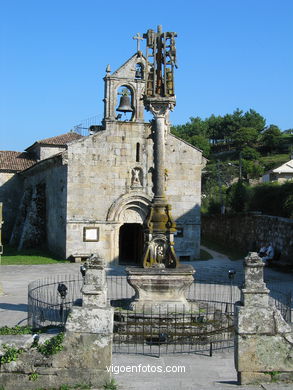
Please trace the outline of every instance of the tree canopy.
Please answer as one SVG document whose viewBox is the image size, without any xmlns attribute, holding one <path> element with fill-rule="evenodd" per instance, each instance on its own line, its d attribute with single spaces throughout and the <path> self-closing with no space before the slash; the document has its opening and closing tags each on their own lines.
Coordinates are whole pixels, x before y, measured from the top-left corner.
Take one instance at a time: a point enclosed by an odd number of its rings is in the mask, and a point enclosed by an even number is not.
<svg viewBox="0 0 293 390">
<path fill-rule="evenodd" d="M 252 180 L 255 184 L 265 171 L 280 165 L 288 160 L 293 150 L 293 130 L 289 129 L 283 132 L 274 124 L 266 125 L 266 120 L 262 115 L 251 109 L 245 112 L 237 108 L 232 114 L 215 116 L 214 114 L 204 120 L 199 117 L 191 117 L 187 123 L 171 127 L 172 133 L 202 150 L 204 156 L 208 158 L 208 163 L 204 170 L 202 178 L 202 212 L 220 213 L 224 206 L 228 212 L 239 212 L 251 209 L 262 210 L 284 216 L 292 216 L 293 196 L 288 194 L 288 189 L 292 190 L 292 183 L 283 187 L 286 193 L 282 202 L 282 210 L 272 210 L 268 207 L 272 202 L 271 192 L 281 200 L 281 193 L 279 187 L 259 185 L 259 189 L 249 186 Z"/>
<path fill-rule="evenodd" d="M 233 149 L 239 152 L 248 147 L 253 148 L 258 151 L 266 153 L 273 153 L 286 146 L 289 140 L 292 144 L 292 133 L 290 129 L 283 133 L 276 125 L 272 125 L 266 126 L 266 120 L 262 115 L 251 109 L 246 112 L 237 108 L 232 114 L 221 115 L 217 116 L 213 114 L 204 120 L 199 117 L 190 117 L 189 121 L 184 124 L 174 126 L 170 129 L 172 133 L 202 150 L 205 157 L 209 157 L 210 153 L 215 153 Z"/>
</svg>

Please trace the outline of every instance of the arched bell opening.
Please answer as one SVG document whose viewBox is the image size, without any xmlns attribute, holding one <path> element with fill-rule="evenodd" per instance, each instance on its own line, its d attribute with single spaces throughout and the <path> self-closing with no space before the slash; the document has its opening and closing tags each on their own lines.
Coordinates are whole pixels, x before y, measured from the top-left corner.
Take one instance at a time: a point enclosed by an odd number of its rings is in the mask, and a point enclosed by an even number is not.
<svg viewBox="0 0 293 390">
<path fill-rule="evenodd" d="M 143 80 L 144 78 L 144 67 L 142 63 L 138 63 L 136 64 L 135 73 L 135 79 L 138 80 Z"/>
<path fill-rule="evenodd" d="M 119 234 L 119 264 L 137 265 L 141 265 L 142 261 L 144 241 L 143 225 L 139 223 L 125 223 L 120 227 Z"/>
<path fill-rule="evenodd" d="M 135 112 L 134 105 L 134 98 L 133 91 L 127 86 L 123 85 L 118 88 L 117 93 L 117 99 L 118 105 L 116 108 L 117 114 L 116 118 L 117 120 L 126 121 L 132 121 L 134 117 Z"/>
</svg>

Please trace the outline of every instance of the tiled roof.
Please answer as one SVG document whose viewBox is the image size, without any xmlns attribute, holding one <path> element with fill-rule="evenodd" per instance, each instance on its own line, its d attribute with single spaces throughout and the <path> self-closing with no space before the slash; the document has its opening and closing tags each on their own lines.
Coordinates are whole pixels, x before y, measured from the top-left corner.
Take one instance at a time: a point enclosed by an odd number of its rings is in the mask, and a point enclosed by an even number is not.
<svg viewBox="0 0 293 390">
<path fill-rule="evenodd" d="M 65 145 L 73 141 L 74 141 L 84 137 L 83 136 L 74 132 L 70 132 L 57 136 L 53 137 L 37 141 L 36 142 L 36 143 L 46 145 L 58 145 L 60 146 Z"/>
<path fill-rule="evenodd" d="M 30 154 L 26 152 L 6 151 L 0 151 L 0 170 L 9 171 L 14 171 L 16 172 L 24 170 L 28 168 L 36 163 L 36 160 L 32 159 L 31 155 L 28 155 Z"/>
</svg>

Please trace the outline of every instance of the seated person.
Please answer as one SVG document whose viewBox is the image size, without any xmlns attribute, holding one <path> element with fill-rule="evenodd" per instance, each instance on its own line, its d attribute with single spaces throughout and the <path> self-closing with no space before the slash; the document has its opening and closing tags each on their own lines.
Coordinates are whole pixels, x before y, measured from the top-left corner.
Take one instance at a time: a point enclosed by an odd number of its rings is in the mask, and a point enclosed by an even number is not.
<svg viewBox="0 0 293 390">
<path fill-rule="evenodd" d="M 263 262 L 267 263 L 268 262 L 273 259 L 274 255 L 274 247 L 273 249 L 272 243 L 270 243 L 266 250 L 266 255 L 262 258 Z"/>
<path fill-rule="evenodd" d="M 267 245 L 264 243 L 262 243 L 261 247 L 258 253 L 259 257 L 263 257 L 266 256 L 267 249 Z"/>
</svg>

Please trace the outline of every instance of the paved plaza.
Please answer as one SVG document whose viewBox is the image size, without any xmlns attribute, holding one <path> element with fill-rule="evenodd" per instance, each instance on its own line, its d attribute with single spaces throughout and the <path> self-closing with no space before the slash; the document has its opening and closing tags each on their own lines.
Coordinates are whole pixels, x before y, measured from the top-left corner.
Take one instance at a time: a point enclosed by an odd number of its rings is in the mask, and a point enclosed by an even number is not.
<svg viewBox="0 0 293 390">
<path fill-rule="evenodd" d="M 257 386 L 238 386 L 232 351 L 214 353 L 213 357 L 197 354 L 192 355 L 188 354 L 165 355 L 158 357 L 135 355 L 114 354 L 112 367 L 113 377 L 117 382 L 121 390 L 130 390 L 134 389 L 145 390 L 206 390 L 210 389 L 227 390 L 231 389 L 240 390 L 244 389 L 251 390 L 262 389 L 273 390 L 292 389 L 292 384 L 264 384 Z M 0 282 L 4 291 L 4 295 L 0 297 L 0 326 L 25 325 L 27 317 L 27 287 L 29 282 L 49 276 L 71 274 L 79 275 L 80 264 L 74 263 L 61 263 L 48 265 L 22 266 L 0 266 Z M 225 256 L 210 250 L 208 251 L 215 257 L 211 260 L 203 261 L 197 261 L 190 263 L 196 268 L 196 278 L 208 281 L 228 281 L 228 270 L 233 268 L 236 272 L 235 278 L 238 284 L 243 281 L 243 268 L 241 260 L 231 261 Z M 285 291 L 293 290 L 293 274 L 280 272 L 265 268 L 265 279 L 268 285 L 273 285 Z M 108 274 L 118 275 L 123 273 L 124 267 L 120 266 L 109 270 Z M 163 372 L 170 370 L 177 371 L 181 370 L 186 372 Z M 116 375 L 117 370 L 122 371 Z"/>
</svg>

